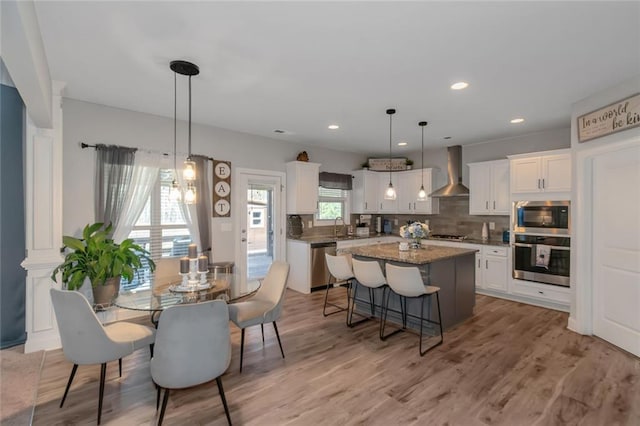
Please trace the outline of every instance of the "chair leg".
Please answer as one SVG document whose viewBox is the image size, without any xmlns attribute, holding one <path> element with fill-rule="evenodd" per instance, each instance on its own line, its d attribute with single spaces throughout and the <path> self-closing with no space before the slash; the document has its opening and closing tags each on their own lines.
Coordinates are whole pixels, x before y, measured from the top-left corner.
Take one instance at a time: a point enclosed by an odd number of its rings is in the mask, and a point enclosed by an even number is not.
<svg viewBox="0 0 640 426">
<path fill-rule="evenodd" d="M 159 418 L 158 421 L 158 426 L 161 426 L 162 424 L 169 396 L 170 391 L 169 389 L 165 389 L 162 405 Z"/>
<path fill-rule="evenodd" d="M 119 361 L 119 377 L 122 377 L 122 358 L 119 358 L 118 363 Z"/>
<path fill-rule="evenodd" d="M 440 308 L 439 295 L 436 291 L 436 297 L 438 312 L 438 323 L 440 331 L 440 338 L 439 342 L 438 342 L 427 349 L 423 351 L 422 348 L 422 326 L 423 318 L 424 296 L 423 299 L 421 309 L 421 320 L 420 341 L 420 345 L 419 349 L 420 353 L 420 356 L 424 356 L 428 352 L 443 343 L 443 332 L 441 316 Z M 432 323 L 434 322 L 428 319 L 426 320 Z M 431 296 L 429 296 L 429 300 L 431 300 Z"/>
<path fill-rule="evenodd" d="M 242 372 L 243 358 L 244 345 L 245 335 L 245 331 L 244 327 L 241 331 L 241 345 L 240 364 L 240 373 Z"/>
<path fill-rule="evenodd" d="M 402 296 L 400 297 L 402 316 L 402 320 L 403 328 L 406 329 L 407 327 L 407 314 L 406 301 L 406 297 Z"/>
<path fill-rule="evenodd" d="M 280 348 L 282 356 L 282 358 L 286 358 L 285 357 L 282 346 L 276 323 L 274 320 L 273 323 L 274 328 L 277 338 Z"/>
<path fill-rule="evenodd" d="M 154 352 L 154 343 L 152 343 L 149 345 L 150 351 L 150 358 L 153 358 Z"/>
<path fill-rule="evenodd" d="M 332 284 L 331 276 L 327 284 L 323 309 L 323 316 L 327 317 L 327 316 L 347 310 L 348 310 L 348 305 L 347 308 L 328 302 L 328 297 L 329 291 L 332 286 L 333 282 Z M 338 308 L 338 309 L 330 312 L 326 312 L 327 305 L 328 306 L 332 306 Z M 348 295 L 349 290 L 349 286 L 348 284 L 347 291 L 347 298 L 349 298 L 349 293 Z"/>
<path fill-rule="evenodd" d="M 159 408 L 160 398 L 161 390 L 162 388 L 160 386 L 156 385 L 157 394 L 156 397 L 156 410 L 157 412 Z"/>
<path fill-rule="evenodd" d="M 264 345 L 264 341 L 265 343 L 264 336 L 264 324 L 262 323 L 260 325 L 261 327 L 262 339 L 263 347 Z"/>
<path fill-rule="evenodd" d="M 381 306 L 381 313 L 380 336 L 380 340 L 385 340 L 389 337 L 397 333 L 405 331 L 405 327 L 397 329 L 386 335 L 384 333 L 385 328 L 386 324 L 386 320 L 388 313 L 388 307 L 390 295 L 392 291 L 390 288 L 384 287 L 383 290 L 383 302 Z M 405 315 L 403 307 L 402 296 L 400 296 L 400 301 L 401 313 L 403 324 L 406 322 Z"/>
<path fill-rule="evenodd" d="M 220 377 L 216 377 L 216 381 L 221 399 L 224 407 L 226 416 L 228 421 L 228 424 L 231 426 L 232 424 L 230 417 L 230 413 L 225 396 L 223 388 L 222 381 Z"/>
<path fill-rule="evenodd" d="M 365 317 L 353 323 L 353 316 L 355 309 L 355 298 L 357 290 L 359 284 L 356 279 L 355 284 L 351 280 L 348 290 L 347 313 L 347 326 L 353 327 L 364 322 L 369 320 L 370 318 Z M 359 316 L 364 316 L 361 314 L 357 313 L 355 314 Z M 370 287 L 368 291 L 371 291 Z"/>
<path fill-rule="evenodd" d="M 373 289 L 374 288 L 369 288 L 369 296 L 370 306 L 371 316 L 374 317 L 375 317 L 375 295 Z"/>
<path fill-rule="evenodd" d="M 59 407 L 62 408 L 66 398 L 72 382 L 76 373 L 78 366 L 77 364 L 74 364 L 67 384 L 65 390 L 64 394 Z"/>
<path fill-rule="evenodd" d="M 101 367 L 100 383 L 99 396 L 99 404 L 98 411 L 97 424 L 99 425 L 101 421 L 101 416 L 103 401 L 105 382 L 106 372 L 106 368 L 107 364 L 102 362 Z"/>
</svg>

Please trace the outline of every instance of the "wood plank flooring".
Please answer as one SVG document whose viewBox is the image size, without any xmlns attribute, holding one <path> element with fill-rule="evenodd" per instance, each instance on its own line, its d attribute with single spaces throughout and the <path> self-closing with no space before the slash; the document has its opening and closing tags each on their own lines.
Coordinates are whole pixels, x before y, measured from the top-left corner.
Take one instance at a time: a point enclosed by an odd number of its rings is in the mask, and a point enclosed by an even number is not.
<svg viewBox="0 0 640 426">
<path fill-rule="evenodd" d="M 344 312 L 325 318 L 321 314 L 324 292 L 305 296 L 288 290 L 283 316 L 278 324 L 286 359 L 281 358 L 273 328 L 265 325 L 265 345 L 261 341 L 259 326 L 247 329 L 243 374 L 238 374 L 240 331 L 232 325 L 233 358 L 229 370 L 222 378 L 234 425 L 601 425 L 640 425 L 640 360 L 596 338 L 578 335 L 566 329 L 567 314 L 485 296 L 478 296 L 474 317 L 445 333 L 444 344 L 420 358 L 416 334 L 401 333 L 381 342 L 378 337 L 378 321 L 370 321 L 351 329 L 346 327 Z M 81 366 L 63 408 L 58 407 L 71 367 L 60 350 L 47 352 L 38 392 L 33 425 L 74 424 L 96 424 L 99 366 Z M 141 350 L 123 360 L 123 376 L 119 379 L 116 361 L 108 365 L 102 423 L 115 425 L 147 425 L 156 423 L 155 390 L 149 375 L 149 351 Z M 172 392 L 164 425 L 200 424 L 225 425 L 226 419 L 214 381 L 195 388 Z"/>
</svg>

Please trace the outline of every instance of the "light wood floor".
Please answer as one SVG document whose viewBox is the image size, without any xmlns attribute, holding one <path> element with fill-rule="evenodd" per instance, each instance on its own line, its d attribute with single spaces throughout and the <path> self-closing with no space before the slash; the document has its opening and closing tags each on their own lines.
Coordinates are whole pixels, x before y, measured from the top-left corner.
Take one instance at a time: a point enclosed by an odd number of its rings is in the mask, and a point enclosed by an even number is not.
<svg viewBox="0 0 640 426">
<path fill-rule="evenodd" d="M 321 314 L 323 294 L 301 295 L 289 290 L 279 328 L 287 359 L 281 358 L 272 328 L 265 326 L 266 342 L 262 347 L 259 326 L 247 330 L 243 374 L 238 373 L 240 332 L 232 325 L 233 358 L 229 371 L 222 377 L 234 424 L 264 425 L 560 425 L 640 425 L 640 360 L 598 339 L 575 334 L 566 329 L 567 314 L 479 295 L 474 317 L 445 334 L 445 343 L 421 358 L 418 353 L 416 334 L 401 333 L 382 343 L 378 338 L 378 323 L 371 321 L 351 329 L 346 327 L 343 313 L 325 318 Z M 96 424 L 99 366 L 81 366 L 63 409 L 58 407 L 71 367 L 60 351 L 47 352 L 39 388 L 33 425 L 71 424 Z M 156 423 L 155 392 L 149 373 L 148 351 L 141 350 L 123 360 L 123 377 L 118 379 L 116 362 L 108 365 L 102 424 L 124 425 L 152 424 Z M 226 421 L 215 381 L 189 390 L 175 391 L 170 397 L 165 421 L 167 425 L 200 424 L 225 425 Z"/>
</svg>

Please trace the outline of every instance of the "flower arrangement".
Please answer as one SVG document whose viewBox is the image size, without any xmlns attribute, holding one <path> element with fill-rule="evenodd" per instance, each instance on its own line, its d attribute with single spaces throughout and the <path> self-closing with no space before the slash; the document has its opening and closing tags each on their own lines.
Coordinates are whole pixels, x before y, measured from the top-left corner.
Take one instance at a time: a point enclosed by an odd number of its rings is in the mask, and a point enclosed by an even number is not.
<svg viewBox="0 0 640 426">
<path fill-rule="evenodd" d="M 399 233 L 401 237 L 414 240 L 417 245 L 421 244 L 418 242 L 423 238 L 428 238 L 430 231 L 428 225 L 417 221 L 412 223 L 405 225 L 401 227 Z"/>
</svg>

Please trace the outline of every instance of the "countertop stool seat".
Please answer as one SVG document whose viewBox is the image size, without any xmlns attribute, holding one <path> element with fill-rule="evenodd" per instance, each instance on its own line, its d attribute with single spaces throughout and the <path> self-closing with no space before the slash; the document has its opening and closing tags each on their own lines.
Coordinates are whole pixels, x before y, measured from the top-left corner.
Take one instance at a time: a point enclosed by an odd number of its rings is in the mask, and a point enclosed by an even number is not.
<svg viewBox="0 0 640 426">
<path fill-rule="evenodd" d="M 349 294 L 351 290 L 351 283 L 354 278 L 354 276 L 351 264 L 351 255 L 332 255 L 325 252 L 326 263 L 331 276 L 328 281 L 327 284 L 323 309 L 323 313 L 324 317 L 344 311 L 348 311 L 349 307 Z M 329 290 L 334 287 L 335 284 L 346 284 L 347 288 L 347 306 L 342 306 L 329 302 L 328 303 Z M 327 306 L 338 308 L 332 311 L 327 312 Z"/>
<path fill-rule="evenodd" d="M 353 271 L 355 278 L 353 291 L 351 293 L 349 308 L 347 319 L 347 325 L 351 327 L 375 317 L 375 291 L 373 290 L 388 285 L 378 261 L 364 261 L 353 258 L 352 263 Z M 371 317 L 366 317 L 353 323 L 353 315 L 355 308 L 355 303 L 357 291 L 359 285 L 367 287 L 369 294 L 370 313 Z"/>
<path fill-rule="evenodd" d="M 441 313 L 439 298 L 439 292 L 440 288 L 435 286 L 425 285 L 420 274 L 420 270 L 416 267 L 402 267 L 393 265 L 386 263 L 386 276 L 389 290 L 388 292 L 386 287 L 383 291 L 383 300 L 382 317 L 380 327 L 380 339 L 384 340 L 388 337 L 398 332 L 406 330 L 407 322 L 407 316 L 413 316 L 407 314 L 406 303 L 407 298 L 412 299 L 420 299 L 421 308 L 420 311 L 420 334 L 419 352 L 422 357 L 429 351 L 443 343 L 443 335 Z M 391 291 L 399 296 L 402 319 L 402 328 L 394 331 L 386 335 L 384 333 L 388 308 L 389 298 Z M 439 326 L 440 333 L 440 337 L 439 341 L 423 351 L 423 326 L 425 321 Z M 438 322 L 424 317 L 424 310 L 425 300 L 431 301 L 431 297 L 435 294 L 436 298 L 438 314 Z"/>
</svg>

